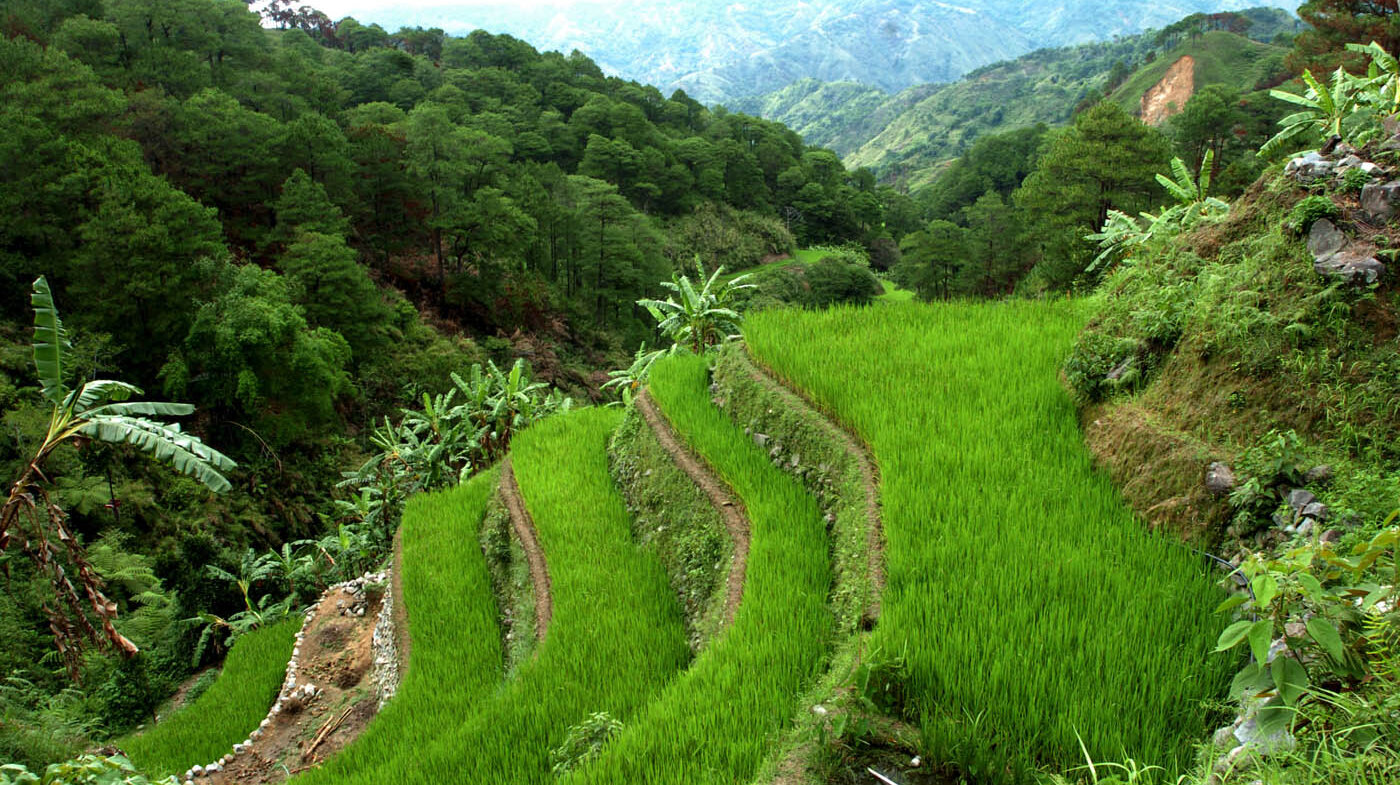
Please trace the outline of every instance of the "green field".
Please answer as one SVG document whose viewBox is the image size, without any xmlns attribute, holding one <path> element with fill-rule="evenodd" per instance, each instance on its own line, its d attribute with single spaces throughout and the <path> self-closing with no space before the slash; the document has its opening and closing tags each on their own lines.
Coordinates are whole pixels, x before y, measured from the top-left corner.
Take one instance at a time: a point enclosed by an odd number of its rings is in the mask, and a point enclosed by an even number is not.
<svg viewBox="0 0 1400 785">
<path fill-rule="evenodd" d="M 1092 470 L 1070 399 L 1057 382 L 1057 369 L 1088 314 L 1080 303 L 1061 301 L 765 312 L 750 316 L 745 335 L 755 356 L 857 431 L 871 445 L 881 473 L 888 582 L 876 638 L 882 650 L 899 654 L 906 692 L 903 710 L 921 725 L 926 757 L 955 764 L 976 781 L 1025 781 L 1037 765 L 1062 770 L 1084 762 L 1079 740 L 1096 760 L 1136 759 L 1175 771 L 1190 761 L 1193 745 L 1210 731 L 1202 701 L 1223 695 L 1232 663 L 1210 656 L 1218 629 L 1210 614 L 1219 597 L 1199 558 L 1167 539 L 1146 533 L 1104 476 Z"/>
<path fill-rule="evenodd" d="M 144 733 L 116 740 L 115 746 L 125 751 L 134 765 L 154 775 L 180 774 L 192 766 L 207 764 L 230 752 L 233 745 L 244 740 L 266 716 L 281 686 L 302 619 L 295 616 L 272 626 L 254 630 L 240 637 L 230 651 L 217 681 L 193 703 Z"/>
<path fill-rule="evenodd" d="M 890 280 L 885 279 L 881 279 L 881 284 L 884 290 L 883 294 L 877 296 L 875 299 L 882 302 L 895 303 L 905 303 L 913 301 L 916 293 L 914 291 L 900 288 Z"/>
<path fill-rule="evenodd" d="M 761 449 L 709 401 L 707 359 L 681 355 L 658 363 L 652 370 L 650 388 L 655 400 L 687 444 L 735 491 L 749 514 L 752 538 L 742 601 L 734 623 L 609 746 L 598 761 L 567 781 L 571 783 L 731 783 L 751 781 L 773 738 L 794 714 L 797 695 L 818 672 L 829 649 L 832 621 L 826 602 L 831 576 L 825 527 L 815 500 L 796 481 L 773 466 Z"/>
<path fill-rule="evenodd" d="M 298 778 L 297 782 L 338 782 L 381 766 L 404 766 L 405 756 L 427 744 L 473 710 L 501 682 L 503 662 L 497 607 L 476 534 L 489 498 L 496 488 L 500 472 L 492 469 L 451 490 L 412 497 L 405 510 L 402 527 L 402 582 L 412 641 L 410 661 L 398 692 L 359 739 L 321 768 Z"/>
<path fill-rule="evenodd" d="M 326 772 L 325 782 L 380 783 L 545 783 L 554 781 L 549 752 L 563 742 L 569 729 L 599 711 L 628 723 L 687 663 L 689 654 L 681 615 L 660 563 L 632 543 L 630 518 L 607 470 L 606 444 L 622 413 L 611 409 L 585 409 L 539 422 L 512 441 L 513 468 L 547 559 L 555 610 L 546 636 L 531 659 L 520 666 L 515 676 L 474 709 L 434 718 L 438 735 L 427 744 L 400 744 L 374 766 L 349 767 L 342 773 Z M 475 520 L 457 529 L 463 548 L 477 548 Z"/>
</svg>

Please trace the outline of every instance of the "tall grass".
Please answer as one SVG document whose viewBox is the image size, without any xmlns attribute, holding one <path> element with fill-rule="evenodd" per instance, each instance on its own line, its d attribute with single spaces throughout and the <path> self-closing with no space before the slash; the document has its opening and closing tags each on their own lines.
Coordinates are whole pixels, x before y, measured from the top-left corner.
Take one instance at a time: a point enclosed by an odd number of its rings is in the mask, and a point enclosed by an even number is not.
<svg viewBox="0 0 1400 785">
<path fill-rule="evenodd" d="M 229 652 L 222 671 L 213 685 L 195 701 L 144 733 L 119 739 L 115 744 L 126 753 L 135 766 L 155 777 L 182 773 L 191 766 L 206 764 L 230 752 L 233 744 L 243 741 L 267 714 L 281 686 L 301 622 L 300 618 L 290 618 L 271 626 L 254 630 L 239 637 Z"/>
<path fill-rule="evenodd" d="M 563 742 L 570 727 L 601 711 L 627 722 L 687 663 L 688 654 L 681 614 L 659 563 L 632 543 L 630 518 L 610 479 L 606 458 L 606 440 L 621 416 L 616 410 L 586 409 L 538 422 L 512 440 L 513 467 L 525 501 L 532 515 L 549 566 L 555 613 L 534 658 L 521 665 L 516 675 L 474 710 L 431 717 L 439 732 L 429 743 L 401 743 L 377 760 L 325 780 L 340 783 L 551 783 L 550 751 Z M 467 547 L 476 548 L 475 528 L 464 528 L 460 535 Z"/>
<path fill-rule="evenodd" d="M 1025 781 L 1035 766 L 1070 767 L 1084 760 L 1079 738 L 1094 760 L 1132 758 L 1178 771 L 1189 760 L 1191 745 L 1208 731 L 1202 700 L 1223 695 L 1230 663 L 1208 656 L 1215 639 L 1215 590 L 1199 559 L 1167 539 L 1144 531 L 1105 476 L 1092 470 L 1071 402 L 1057 381 L 1057 367 L 1087 315 L 1076 302 L 905 306 L 819 312 L 771 311 L 751 315 L 745 331 L 755 356 L 855 429 L 871 445 L 881 472 L 888 583 L 875 640 L 883 651 L 903 655 L 909 713 L 919 721 L 933 760 L 955 762 L 978 781 Z"/>
<path fill-rule="evenodd" d="M 499 471 L 494 469 L 450 490 L 414 496 L 405 507 L 402 528 L 402 586 L 408 614 L 411 651 L 409 666 L 396 695 L 357 740 L 320 769 L 302 776 L 297 782 L 339 782 L 383 764 L 400 765 L 406 752 L 423 747 L 476 708 L 502 680 L 503 658 L 497 608 L 477 534 L 488 501 L 499 481 Z"/>
<path fill-rule="evenodd" d="M 732 487 L 748 510 L 752 536 L 743 597 L 735 620 L 663 694 L 623 730 L 595 763 L 565 780 L 570 783 L 732 783 L 750 781 L 772 740 L 792 715 L 797 694 L 819 670 L 829 646 L 832 622 L 826 603 L 831 578 L 824 524 L 816 502 L 798 483 L 771 465 L 766 455 L 710 403 L 705 359 L 677 356 L 658 363 L 651 372 L 650 388 L 655 400 L 684 440 Z"/>
</svg>

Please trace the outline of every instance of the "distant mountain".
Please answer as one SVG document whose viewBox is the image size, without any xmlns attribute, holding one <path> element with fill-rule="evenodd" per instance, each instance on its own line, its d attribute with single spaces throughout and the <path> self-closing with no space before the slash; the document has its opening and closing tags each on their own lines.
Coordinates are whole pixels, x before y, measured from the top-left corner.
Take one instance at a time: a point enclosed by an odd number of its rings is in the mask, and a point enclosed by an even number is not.
<svg viewBox="0 0 1400 785">
<path fill-rule="evenodd" d="M 696 2 L 692 0 L 555 0 L 536 5 L 488 0 L 479 4 L 415 6 L 409 4 L 359 0 L 358 21 L 393 28 L 416 25 L 460 33 L 479 28 L 514 35 L 542 49 L 579 50 L 593 58 L 605 71 L 661 87 L 666 93 L 677 87 L 704 102 L 722 102 L 772 92 L 807 77 L 826 82 L 855 82 L 893 92 L 922 83 L 951 81 L 976 68 L 1043 47 L 1105 40 L 1164 25 L 1197 11 L 1238 10 L 1252 4 L 1249 0 L 1104 0 L 963 0 L 959 4 L 922 0 L 769 0 L 765 2 Z"/>
<path fill-rule="evenodd" d="M 1212 83 L 1229 83 L 1247 93 L 1281 70 L 1285 49 L 1218 30 L 1177 43 L 1157 41 L 1154 35 L 1125 36 L 1114 41 L 1045 49 L 975 70 L 952 84 L 916 86 L 891 95 L 863 85 L 803 80 L 771 94 L 735 101 L 732 108 L 782 122 L 802 135 L 808 143 L 834 149 L 850 167 L 868 166 L 883 178 L 915 189 L 932 181 L 942 163 L 964 152 L 979 135 L 1043 123 L 1054 125 L 1069 122 L 1076 105 L 1090 93 L 1111 91 L 1111 98 L 1136 113 L 1144 94 L 1161 81 L 1170 67 L 1186 55 L 1194 59 L 1191 90 Z M 1270 9 L 1247 12 L 1254 23 L 1249 36 L 1267 39 L 1294 28 L 1294 19 L 1284 12 Z"/>
</svg>

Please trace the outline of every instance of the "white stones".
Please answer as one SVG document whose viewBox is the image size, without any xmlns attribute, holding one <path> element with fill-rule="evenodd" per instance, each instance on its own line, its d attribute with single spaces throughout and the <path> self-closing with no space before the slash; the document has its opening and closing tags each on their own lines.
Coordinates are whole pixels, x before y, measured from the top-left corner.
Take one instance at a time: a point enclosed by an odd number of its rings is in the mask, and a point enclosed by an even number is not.
<svg viewBox="0 0 1400 785">
<path fill-rule="evenodd" d="M 812 712 L 818 716 L 825 716 L 829 713 L 825 706 L 819 704 L 812 707 Z"/>
</svg>

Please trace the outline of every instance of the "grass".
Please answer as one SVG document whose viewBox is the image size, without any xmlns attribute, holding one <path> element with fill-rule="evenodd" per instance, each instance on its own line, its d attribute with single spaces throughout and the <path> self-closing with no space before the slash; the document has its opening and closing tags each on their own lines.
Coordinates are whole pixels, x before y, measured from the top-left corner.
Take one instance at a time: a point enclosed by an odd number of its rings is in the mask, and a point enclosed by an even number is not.
<svg viewBox="0 0 1400 785">
<path fill-rule="evenodd" d="M 516 675 L 477 706 L 427 718 L 437 733 L 420 740 L 405 739 L 369 766 L 349 767 L 325 781 L 356 783 L 436 783 L 440 782 L 543 783 L 552 782 L 550 751 L 562 743 L 571 727 L 600 711 L 627 723 L 688 662 L 682 617 L 658 562 L 631 542 L 631 521 L 609 477 L 605 445 L 621 414 L 611 409 L 585 409 L 539 422 L 512 440 L 513 464 L 524 500 L 533 517 L 546 556 L 553 589 L 554 616 L 534 658 L 520 665 Z M 453 536 L 466 548 L 476 549 L 476 520 L 458 525 Z M 499 645 L 494 633 L 472 637 L 464 631 L 457 645 L 473 646 L 479 636 Z M 482 591 L 490 591 L 482 567 Z"/>
<path fill-rule="evenodd" d="M 883 289 L 883 294 L 878 295 L 874 298 L 878 301 L 892 303 L 903 303 L 912 302 L 916 296 L 914 291 L 900 288 L 893 282 L 887 279 L 882 278 L 881 282 Z"/>
<path fill-rule="evenodd" d="M 402 580 L 411 637 L 411 658 L 399 690 L 356 742 L 333 758 L 323 768 L 300 777 L 297 782 L 341 782 L 383 764 L 402 764 L 404 752 L 424 746 L 479 705 L 501 680 L 503 658 L 496 603 L 476 533 L 500 474 L 494 469 L 450 490 L 412 497 L 405 510 L 402 528 Z"/>
<path fill-rule="evenodd" d="M 1211 613 L 1217 592 L 1198 559 L 1166 538 L 1146 533 L 1105 477 L 1092 469 L 1070 400 L 1057 381 L 1057 367 L 1087 316 L 1083 304 L 1063 301 L 833 309 L 825 312 L 771 311 L 751 315 L 745 332 L 754 355 L 856 430 L 871 446 L 881 470 L 888 583 L 874 642 L 902 659 L 905 714 L 920 722 L 927 759 L 950 762 L 978 781 L 1027 781 L 1038 766 L 1062 770 L 1083 761 L 1079 738 L 1094 760 L 1133 758 L 1176 772 L 1189 763 L 1194 742 L 1210 731 L 1202 701 L 1222 696 L 1234 662 L 1210 654 L 1218 629 Z"/>
<path fill-rule="evenodd" d="M 1183 56 L 1191 56 L 1195 62 L 1194 85 L 1198 88 L 1212 84 L 1230 85 L 1245 93 L 1252 92 L 1255 84 L 1279 68 L 1281 57 L 1288 52 L 1282 47 L 1250 40 L 1219 30 L 1206 32 L 1198 38 L 1187 40 L 1171 51 L 1161 55 L 1151 65 L 1141 68 L 1109 97 L 1132 113 L 1138 111 L 1142 96 L 1162 80 L 1169 68 Z"/>
<path fill-rule="evenodd" d="M 600 758 L 566 781 L 570 783 L 733 783 L 750 781 L 774 738 L 791 719 L 799 692 L 821 671 L 829 649 L 832 621 L 826 602 L 831 576 L 824 524 L 814 498 L 769 462 L 767 454 L 710 403 L 706 359 L 686 356 L 666 359 L 652 368 L 650 388 L 655 400 L 686 442 L 730 485 L 748 510 L 752 536 L 743 597 L 733 626 L 711 643 L 690 668 L 605 747 Z"/>
<path fill-rule="evenodd" d="M 209 763 L 230 752 L 233 744 L 243 741 L 267 714 L 281 686 L 301 619 L 296 617 L 248 633 L 240 637 L 230 651 L 218 680 L 196 701 L 145 732 L 118 740 L 115 745 L 124 750 L 135 766 L 155 777 L 182 773 L 191 766 Z"/>
</svg>

